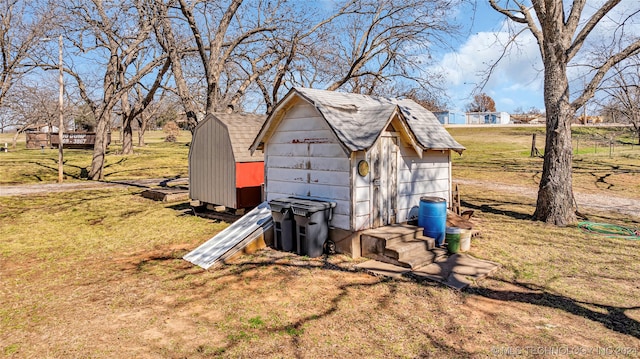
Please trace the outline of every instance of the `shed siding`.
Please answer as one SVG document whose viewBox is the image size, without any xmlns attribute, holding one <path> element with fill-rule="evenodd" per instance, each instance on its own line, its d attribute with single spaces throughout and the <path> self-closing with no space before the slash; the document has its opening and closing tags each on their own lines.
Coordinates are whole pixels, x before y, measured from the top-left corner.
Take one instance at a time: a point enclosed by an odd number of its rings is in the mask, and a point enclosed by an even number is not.
<svg viewBox="0 0 640 359">
<path fill-rule="evenodd" d="M 222 205 L 232 208 L 237 208 L 235 187 L 236 167 L 231 142 L 227 128 L 214 118 L 210 118 L 196 129 L 190 149 L 189 158 L 190 197 L 195 200 L 218 205 Z"/>
<path fill-rule="evenodd" d="M 300 102 L 286 113 L 265 146 L 265 156 L 268 160 L 266 172 L 266 181 L 267 200 L 290 196 L 305 196 L 316 197 L 332 201 L 337 203 L 331 223 L 334 227 L 351 230 L 351 194 L 350 179 L 351 163 L 332 131 L 314 107 L 304 102 Z"/>
<path fill-rule="evenodd" d="M 401 156 L 398 162 L 398 215 L 397 219 L 402 222 L 407 220 L 410 209 L 415 206 L 419 206 L 420 197 L 425 196 L 435 196 L 444 198 L 449 202 L 450 186 L 450 172 L 449 151 L 424 151 L 423 158 L 419 158 L 412 149 L 400 146 Z"/>
</svg>

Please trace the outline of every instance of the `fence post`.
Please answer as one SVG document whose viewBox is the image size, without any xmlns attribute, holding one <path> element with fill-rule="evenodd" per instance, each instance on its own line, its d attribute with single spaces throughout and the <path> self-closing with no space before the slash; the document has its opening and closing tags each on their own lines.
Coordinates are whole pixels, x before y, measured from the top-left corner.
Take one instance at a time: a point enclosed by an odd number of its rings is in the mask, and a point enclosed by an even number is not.
<svg viewBox="0 0 640 359">
<path fill-rule="evenodd" d="M 613 150 L 613 142 L 614 141 L 610 140 L 610 150 L 609 157 L 612 158 Z"/>
<path fill-rule="evenodd" d="M 533 133 L 532 138 L 532 143 L 531 148 L 530 157 L 534 157 L 535 156 L 536 148 L 536 133 Z"/>
</svg>

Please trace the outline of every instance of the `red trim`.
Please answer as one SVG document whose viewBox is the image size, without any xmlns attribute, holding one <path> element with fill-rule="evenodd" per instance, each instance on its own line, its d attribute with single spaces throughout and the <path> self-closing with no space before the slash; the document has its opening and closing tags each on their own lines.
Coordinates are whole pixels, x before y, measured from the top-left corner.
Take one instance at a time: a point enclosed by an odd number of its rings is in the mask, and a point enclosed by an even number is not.
<svg viewBox="0 0 640 359">
<path fill-rule="evenodd" d="M 241 163 L 236 163 L 236 188 L 259 186 L 264 183 L 264 162 L 245 162 Z"/>
</svg>

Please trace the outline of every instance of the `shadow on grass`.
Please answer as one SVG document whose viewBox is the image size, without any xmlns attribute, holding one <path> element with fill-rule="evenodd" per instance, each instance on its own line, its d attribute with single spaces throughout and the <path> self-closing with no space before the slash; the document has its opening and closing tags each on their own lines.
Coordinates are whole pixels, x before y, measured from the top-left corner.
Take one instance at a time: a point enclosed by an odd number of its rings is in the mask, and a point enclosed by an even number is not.
<svg viewBox="0 0 640 359">
<path fill-rule="evenodd" d="M 338 272 L 346 274 L 359 274 L 365 272 L 361 269 L 353 267 L 348 260 L 341 260 L 337 257 L 326 256 L 320 260 L 307 258 L 266 249 L 258 254 L 246 257 L 246 261 L 220 264 L 213 267 L 208 270 L 204 270 L 180 259 L 187 251 L 176 251 L 169 253 L 156 252 L 146 258 L 136 257 L 134 261 L 128 263 L 124 270 L 140 273 L 153 274 L 155 265 L 166 268 L 170 267 L 173 274 L 163 281 L 172 282 L 189 281 L 188 300 L 175 304 L 177 311 L 183 306 L 187 307 L 200 301 L 207 301 L 219 295 L 235 283 L 242 283 L 246 284 L 246 280 L 263 280 L 263 276 L 269 276 L 276 282 L 286 283 L 291 276 L 295 277 L 302 275 L 300 271 L 311 270 Z M 359 295 L 356 291 L 365 291 L 369 293 L 379 293 L 372 310 L 385 312 L 396 301 L 400 282 L 391 278 L 366 276 L 361 278 L 350 278 L 348 283 L 337 282 L 330 290 L 338 292 L 328 297 L 319 299 L 321 304 L 310 304 L 309 310 L 298 318 L 288 318 L 281 323 L 260 328 L 248 329 L 239 324 L 227 336 L 227 342 L 214 348 L 203 345 L 193 346 L 194 354 L 206 350 L 219 354 L 228 353 L 240 346 L 246 345 L 248 341 L 264 336 L 271 337 L 281 337 L 282 345 L 289 344 L 293 351 L 293 357 L 300 358 L 307 357 L 305 333 L 310 323 L 317 323 L 332 317 L 339 321 L 344 305 Z M 421 332 L 425 339 L 422 352 L 414 353 L 419 357 L 432 355 L 435 347 L 445 356 L 462 357 L 474 357 L 475 353 L 466 351 L 455 345 L 450 345 L 437 334 L 413 323 L 413 321 L 397 313 L 389 313 L 396 316 L 399 321 L 406 323 L 405 331 Z M 442 285 L 434 282 L 424 282 L 421 286 L 442 288 Z M 224 285 L 210 285 L 218 281 Z M 284 352 L 278 354 L 290 356 Z M 273 270 L 263 270 L 269 268 Z"/>
<path fill-rule="evenodd" d="M 82 195 L 74 198 L 66 198 L 62 200 L 55 200 L 50 203 L 42 203 L 40 199 L 47 196 L 64 195 L 65 192 L 40 193 L 27 196 L 22 196 L 20 203 L 15 204 L 9 203 L 6 207 L 6 212 L 0 212 L 0 218 L 4 217 L 9 218 L 15 217 L 29 212 L 33 210 L 40 210 L 50 208 L 55 208 L 56 213 L 75 209 L 80 205 L 92 201 L 115 198 L 123 195 L 116 192 L 112 193 L 106 192 L 109 188 L 105 188 L 104 191 L 99 190 L 91 191 L 78 191 L 73 193 L 82 193 Z"/>
<path fill-rule="evenodd" d="M 532 215 L 530 214 L 508 210 L 503 210 L 496 207 L 506 205 L 523 205 L 521 203 L 502 201 L 499 202 L 494 200 L 492 205 L 486 204 L 479 205 L 463 200 L 461 202 L 461 206 L 471 209 L 477 210 L 483 212 L 506 216 L 519 220 L 532 220 Z"/>
<path fill-rule="evenodd" d="M 640 306 L 630 307 L 621 307 L 578 301 L 568 297 L 546 292 L 540 288 L 520 283 L 514 283 L 506 281 L 501 281 L 518 287 L 518 290 L 500 290 L 481 287 L 468 289 L 467 292 L 491 299 L 507 302 L 516 302 L 525 303 L 557 309 L 600 323 L 607 328 L 622 334 L 629 335 L 640 339 L 640 322 L 627 316 L 625 311 L 640 309 Z M 601 309 L 601 311 L 589 309 L 588 306 Z"/>
<path fill-rule="evenodd" d="M 63 167 L 68 167 L 76 168 L 80 171 L 80 175 L 76 175 L 63 171 L 64 177 L 69 177 L 75 179 L 84 179 L 88 178 L 88 171 L 86 167 L 82 167 L 75 165 L 68 164 L 66 160 L 63 163 Z M 38 162 L 30 162 L 47 169 L 53 172 L 57 173 L 58 169 L 57 164 L 57 160 L 53 160 L 56 165 L 56 167 L 51 166 L 44 163 Z M 40 182 L 42 180 L 39 178 Z"/>
</svg>

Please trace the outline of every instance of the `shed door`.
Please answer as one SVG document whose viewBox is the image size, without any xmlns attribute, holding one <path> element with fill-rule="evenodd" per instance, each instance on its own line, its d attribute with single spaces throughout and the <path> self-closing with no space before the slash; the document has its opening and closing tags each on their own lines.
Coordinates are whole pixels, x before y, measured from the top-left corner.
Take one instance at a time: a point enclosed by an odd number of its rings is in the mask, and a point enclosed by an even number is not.
<svg viewBox="0 0 640 359">
<path fill-rule="evenodd" d="M 397 136 L 391 135 L 383 135 L 377 143 L 371 154 L 371 161 L 373 174 L 372 191 L 372 228 L 375 228 L 396 223 L 397 201 L 397 168 L 398 140 Z"/>
</svg>

